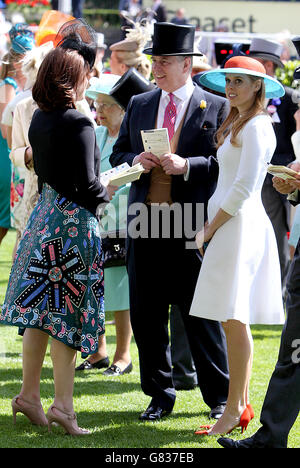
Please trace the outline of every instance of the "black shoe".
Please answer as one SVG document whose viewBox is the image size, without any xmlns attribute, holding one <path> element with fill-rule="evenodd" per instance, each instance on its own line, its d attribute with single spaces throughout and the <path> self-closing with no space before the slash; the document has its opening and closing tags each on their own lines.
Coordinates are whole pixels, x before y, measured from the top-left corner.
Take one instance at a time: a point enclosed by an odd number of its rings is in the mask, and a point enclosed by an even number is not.
<svg viewBox="0 0 300 468">
<path fill-rule="evenodd" d="M 150 404 L 146 410 L 146 411 L 142 413 L 138 418 L 142 421 L 157 421 L 169 415 L 172 411 L 173 410 L 166 410 L 158 406 Z"/>
<path fill-rule="evenodd" d="M 263 446 L 256 443 L 255 442 L 253 438 L 249 438 L 242 440 L 238 440 L 236 441 L 229 438 L 219 438 L 217 441 L 222 447 L 227 448 L 267 448 Z"/>
<path fill-rule="evenodd" d="M 212 409 L 209 415 L 210 418 L 218 420 L 219 419 L 220 419 L 223 414 L 225 410 L 225 405 L 220 405 Z"/>
<path fill-rule="evenodd" d="M 113 364 L 109 367 L 103 372 L 103 375 L 110 376 L 119 376 L 125 374 L 127 374 L 131 372 L 133 368 L 132 362 L 130 362 L 126 368 L 122 371 L 119 367 L 114 364 Z"/>
<path fill-rule="evenodd" d="M 90 363 L 90 361 L 88 360 L 84 361 L 82 364 L 75 368 L 75 371 L 80 371 L 96 369 L 107 368 L 109 365 L 109 359 L 110 358 L 106 357 L 94 363 Z"/>
</svg>

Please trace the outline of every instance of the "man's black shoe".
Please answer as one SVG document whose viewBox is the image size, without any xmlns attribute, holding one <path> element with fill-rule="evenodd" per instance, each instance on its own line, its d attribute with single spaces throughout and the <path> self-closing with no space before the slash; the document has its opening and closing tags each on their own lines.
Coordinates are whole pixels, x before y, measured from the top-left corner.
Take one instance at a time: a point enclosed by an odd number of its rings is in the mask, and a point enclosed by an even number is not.
<svg viewBox="0 0 300 468">
<path fill-rule="evenodd" d="M 225 405 L 220 405 L 215 408 L 212 409 L 209 415 L 210 418 L 216 419 L 220 419 L 223 414 L 225 410 Z"/>
<path fill-rule="evenodd" d="M 138 418 L 142 421 L 157 421 L 169 415 L 172 411 L 173 410 L 166 410 L 158 406 L 153 405 L 149 405 L 145 412 L 142 413 Z"/>
<path fill-rule="evenodd" d="M 254 448 L 265 448 L 265 447 L 261 445 L 256 443 L 253 438 L 249 438 L 242 440 L 238 440 L 236 441 L 232 439 L 228 438 L 219 438 L 217 442 L 224 448 L 249 448 L 247 449 Z"/>
</svg>

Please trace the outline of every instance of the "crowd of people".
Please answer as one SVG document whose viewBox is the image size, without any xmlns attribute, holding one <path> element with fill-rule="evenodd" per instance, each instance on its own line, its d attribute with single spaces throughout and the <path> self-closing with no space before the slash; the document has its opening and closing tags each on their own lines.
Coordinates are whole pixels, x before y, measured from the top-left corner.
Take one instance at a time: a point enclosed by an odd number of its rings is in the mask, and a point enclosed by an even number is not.
<svg viewBox="0 0 300 468">
<path fill-rule="evenodd" d="M 12 399 L 13 417 L 20 411 L 35 425 L 60 424 L 69 435 L 89 435 L 89 431 L 78 426 L 73 404 L 74 373 L 102 368 L 107 377 L 120 378 L 133 370 L 130 348 L 133 335 L 138 349 L 141 389 L 151 400 L 139 417 L 141 421 L 159 421 L 173 412 L 177 390 L 199 387 L 203 400 L 208 406 L 213 424 L 199 427 L 196 436 L 226 435 L 238 426 L 244 431 L 255 416 L 251 404 L 250 378 L 254 356 L 251 324 L 285 324 L 278 362 L 271 379 L 261 415 L 262 428 L 251 438 L 239 441 L 220 437 L 221 446 L 236 448 L 287 448 L 289 432 L 299 414 L 300 403 L 299 363 L 292 359 L 293 343 L 300 335 L 299 308 L 299 224 L 296 213 L 291 235 L 294 248 L 290 256 L 287 233 L 291 230 L 290 207 L 299 202 L 300 174 L 289 180 L 267 175 L 268 162 L 300 171 L 299 152 L 299 110 L 290 91 L 275 78 L 275 69 L 282 66 L 282 44 L 261 37 L 253 38 L 248 55 L 237 49 L 217 68 L 210 65 L 195 41 L 195 28 L 184 22 L 155 22 L 152 37 L 146 24 L 132 23 L 121 41 L 111 45 L 109 66 L 102 64 L 104 40 L 80 17 L 59 25 L 55 39 L 37 45 L 27 24 L 15 24 L 9 32 L 8 48 L 1 65 L 0 244 L 11 226 L 16 230 L 12 269 L 0 315 L 0 324 L 17 326 L 23 339 L 23 383 L 19 394 Z M 40 375 L 50 335 L 55 389 L 54 402 L 45 414 L 40 397 Z M 114 168 L 138 165 L 144 170 L 139 179 L 120 187 L 100 175 Z M 141 131 L 166 129 L 169 151 L 157 154 L 144 147 Z M 116 330 L 116 348 L 111 364 L 105 342 L 105 315 L 112 311 Z M 76 367 L 77 352 L 84 360 Z M 293 39 L 299 53 L 300 40 Z M 169 318 L 171 323 L 171 345 L 169 335 Z"/>
</svg>

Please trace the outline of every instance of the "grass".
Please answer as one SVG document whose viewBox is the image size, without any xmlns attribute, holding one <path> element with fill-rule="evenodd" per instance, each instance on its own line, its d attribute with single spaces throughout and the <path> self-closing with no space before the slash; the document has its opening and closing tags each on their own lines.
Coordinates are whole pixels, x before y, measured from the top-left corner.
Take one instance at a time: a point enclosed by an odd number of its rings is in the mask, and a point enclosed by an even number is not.
<svg viewBox="0 0 300 468">
<path fill-rule="evenodd" d="M 201 424 L 209 423 L 207 406 L 203 403 L 199 389 L 178 392 L 175 408 L 171 416 L 158 423 L 143 423 L 138 421 L 138 414 L 145 409 L 150 399 L 141 392 L 139 381 L 139 370 L 137 350 L 133 339 L 131 347 L 134 368 L 132 373 L 117 379 L 105 378 L 100 371 L 95 371 L 76 374 L 74 400 L 75 407 L 80 425 L 92 431 L 91 436 L 75 438 L 65 436 L 61 428 L 55 427 L 50 435 L 45 428 L 33 427 L 23 415 L 17 414 L 17 426 L 12 425 L 11 398 L 19 392 L 22 379 L 22 339 L 18 336 L 16 327 L 0 326 L 0 448 L 131 448 L 191 449 L 204 448 L 219 448 L 215 437 L 203 438 L 195 436 L 193 432 Z M 281 326 L 252 326 L 255 345 L 255 356 L 251 387 L 251 400 L 256 416 L 249 426 L 246 434 L 251 435 L 260 427 L 259 417 L 269 380 L 277 360 L 281 331 Z M 14 231 L 9 231 L 0 248 L 0 303 L 3 302 L 11 261 L 11 253 L 15 239 Z M 52 402 L 53 394 L 53 382 L 51 361 L 48 350 L 42 374 L 41 385 L 42 404 L 46 410 Z M 289 448 L 300 448 L 300 417 L 290 433 Z M 113 325 L 107 325 L 107 338 L 109 355 L 113 356 L 115 345 L 115 330 Z M 246 437 L 236 430 L 231 436 L 237 439 Z M 80 355 L 77 362 L 81 362 Z"/>
</svg>

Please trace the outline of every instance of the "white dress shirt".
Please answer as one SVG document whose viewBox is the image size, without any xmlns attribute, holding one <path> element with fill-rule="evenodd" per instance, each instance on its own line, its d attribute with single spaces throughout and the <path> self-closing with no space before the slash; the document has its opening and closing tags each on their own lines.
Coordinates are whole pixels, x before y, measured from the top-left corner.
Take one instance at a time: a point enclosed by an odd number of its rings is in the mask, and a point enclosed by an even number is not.
<svg viewBox="0 0 300 468">
<path fill-rule="evenodd" d="M 176 131 L 181 121 L 184 116 L 194 90 L 194 86 L 191 78 L 189 78 L 186 84 L 172 93 L 174 97 L 174 103 L 176 104 L 177 114 L 175 125 L 175 131 Z M 162 128 L 163 126 L 165 111 L 170 99 L 167 91 L 162 90 L 159 105 L 157 119 L 157 128 Z"/>
<path fill-rule="evenodd" d="M 190 101 L 192 95 L 194 90 L 194 85 L 190 76 L 185 85 L 173 92 L 173 99 L 176 106 L 176 110 L 177 114 L 176 118 L 174 131 L 176 131 L 181 121 L 184 116 Z M 170 100 L 168 92 L 162 90 L 159 105 L 157 119 L 157 128 L 162 128 L 164 120 L 165 110 Z M 187 181 L 189 177 L 190 167 L 188 159 L 187 160 L 187 171 L 184 175 L 184 180 Z"/>
</svg>

